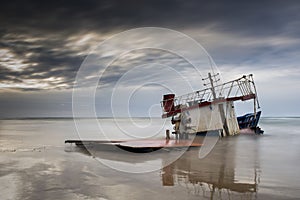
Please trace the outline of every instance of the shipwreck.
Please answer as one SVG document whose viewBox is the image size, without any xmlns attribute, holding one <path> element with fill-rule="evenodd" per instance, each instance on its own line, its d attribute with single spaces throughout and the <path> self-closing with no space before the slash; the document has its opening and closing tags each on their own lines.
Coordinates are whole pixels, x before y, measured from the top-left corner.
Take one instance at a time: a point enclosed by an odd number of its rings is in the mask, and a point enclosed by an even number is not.
<svg viewBox="0 0 300 200">
<path fill-rule="evenodd" d="M 235 135 L 241 133 L 249 133 L 262 134 L 263 132 L 258 126 L 261 113 L 256 88 L 252 74 L 246 75 L 234 80 L 222 84 L 218 84 L 219 81 L 218 74 L 213 75 L 208 72 L 208 77 L 203 79 L 204 83 L 205 89 L 197 91 L 176 97 L 175 94 L 165 94 L 161 102 L 161 106 L 163 111 L 162 118 L 171 118 L 171 122 L 173 125 L 173 129 L 172 133 L 175 134 L 177 139 L 187 139 L 192 134 L 205 134 L 211 131 L 217 132 L 222 137 Z M 234 102 L 239 101 L 248 101 L 253 100 L 253 112 L 237 117 L 235 110 Z M 168 129 L 166 133 L 169 138 L 169 130 Z"/>
</svg>

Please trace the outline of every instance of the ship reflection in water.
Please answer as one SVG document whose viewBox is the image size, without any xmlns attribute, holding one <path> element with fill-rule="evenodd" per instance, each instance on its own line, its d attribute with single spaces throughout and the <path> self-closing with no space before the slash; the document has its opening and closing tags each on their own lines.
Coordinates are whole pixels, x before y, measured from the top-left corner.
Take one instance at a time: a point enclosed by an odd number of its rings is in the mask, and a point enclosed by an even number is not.
<svg viewBox="0 0 300 200">
<path fill-rule="evenodd" d="M 173 162 L 169 162 L 168 156 L 174 151 L 179 151 L 181 150 L 160 151 L 148 156 L 148 153 L 142 153 L 140 154 L 115 150 L 106 150 L 88 147 L 88 151 L 84 146 L 75 147 L 79 152 L 89 155 L 114 162 L 129 168 L 133 165 L 143 167 L 143 163 L 150 162 L 156 163 L 160 163 L 160 171 L 159 176 L 155 173 L 156 176 L 161 178 L 162 188 L 167 189 L 173 187 L 179 187 L 187 191 L 189 195 L 204 197 L 210 199 L 218 199 L 222 198 L 229 199 L 235 199 L 236 197 L 244 199 L 257 199 L 258 185 L 260 181 L 259 156 L 259 136 L 240 136 L 221 138 L 211 152 L 204 159 L 199 159 L 199 148 L 191 148 L 182 154 L 183 155 Z"/>
<path fill-rule="evenodd" d="M 247 197 L 251 199 L 256 197 L 259 183 L 259 169 L 258 162 L 253 158 L 258 155 L 242 156 L 247 154 L 244 154 L 243 149 L 236 149 L 234 140 L 230 141 L 226 138 L 218 143 L 210 154 L 206 157 L 202 159 L 198 159 L 198 150 L 193 149 L 187 152 L 180 158 L 171 164 L 163 168 L 161 172 L 162 176 L 162 182 L 163 186 L 173 186 L 180 185 L 187 188 L 191 194 L 197 195 L 220 199 L 221 198 L 229 199 L 232 192 L 240 193 L 240 197 Z M 248 155 L 257 153 L 254 145 L 252 149 L 247 147 Z M 241 164 L 239 169 L 239 163 Z"/>
</svg>

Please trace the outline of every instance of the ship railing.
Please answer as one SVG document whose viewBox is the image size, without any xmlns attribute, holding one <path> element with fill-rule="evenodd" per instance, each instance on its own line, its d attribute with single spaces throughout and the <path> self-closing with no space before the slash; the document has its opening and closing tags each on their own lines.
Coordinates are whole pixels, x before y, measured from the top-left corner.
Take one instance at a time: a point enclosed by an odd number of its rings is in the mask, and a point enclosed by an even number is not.
<svg viewBox="0 0 300 200">
<path fill-rule="evenodd" d="M 186 106 L 188 107 L 195 104 L 195 103 L 200 104 L 204 102 L 211 102 L 218 99 L 232 99 L 237 98 L 235 99 L 241 98 L 241 100 L 245 100 L 252 99 L 256 97 L 256 91 L 254 82 L 252 74 L 248 75 L 245 75 L 240 78 L 221 84 L 217 85 L 213 87 L 207 88 L 190 93 L 183 95 L 175 97 L 173 101 L 174 101 L 174 107 Z M 213 96 L 213 89 L 216 95 L 217 95 L 215 99 Z M 163 102 L 162 100 L 161 104 L 163 107 Z"/>
</svg>

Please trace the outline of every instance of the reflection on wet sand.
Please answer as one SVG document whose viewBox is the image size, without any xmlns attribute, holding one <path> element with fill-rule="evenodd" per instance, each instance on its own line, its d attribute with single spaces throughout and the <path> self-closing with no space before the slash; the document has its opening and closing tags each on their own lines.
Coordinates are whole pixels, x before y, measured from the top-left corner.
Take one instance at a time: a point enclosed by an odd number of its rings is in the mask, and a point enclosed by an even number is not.
<svg viewBox="0 0 300 200">
<path fill-rule="evenodd" d="M 172 151 L 180 151 L 179 149 L 170 151 L 162 151 L 148 156 L 148 153 L 142 154 L 136 154 L 122 151 L 118 152 L 110 151 L 103 151 L 95 148 L 80 146 L 72 149 L 82 153 L 103 159 L 124 163 L 137 164 L 155 160 L 161 162 L 161 176 L 162 186 L 180 186 L 185 187 L 188 191 L 194 195 L 200 195 L 211 199 L 218 198 L 230 198 L 231 193 L 237 193 L 233 196 L 238 196 L 242 198 L 251 199 L 256 197 L 258 189 L 259 179 L 259 172 L 258 156 L 256 140 L 252 140 L 246 149 L 236 147 L 237 143 L 236 138 L 229 139 L 227 138 L 219 141 L 210 154 L 203 159 L 199 159 L 199 148 L 192 148 L 185 152 L 183 154 L 179 159 L 171 163 L 168 158 Z"/>
</svg>

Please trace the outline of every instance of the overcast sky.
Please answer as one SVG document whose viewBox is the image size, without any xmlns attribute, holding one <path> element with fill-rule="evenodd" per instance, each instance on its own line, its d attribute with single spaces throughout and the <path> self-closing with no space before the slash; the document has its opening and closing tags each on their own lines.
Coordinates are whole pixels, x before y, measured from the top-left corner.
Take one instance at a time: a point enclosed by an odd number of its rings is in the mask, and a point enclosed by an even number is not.
<svg viewBox="0 0 300 200">
<path fill-rule="evenodd" d="M 122 1 L 75 0 L 65 1 L 11 1 L 1 2 L 0 13 L 0 117 L 65 117 L 72 116 L 72 90 L 78 70 L 89 53 L 100 43 L 123 31 L 134 28 L 145 27 L 159 27 L 171 29 L 184 33 L 201 44 L 212 57 L 224 80 L 228 80 L 252 73 L 256 81 L 260 101 L 264 116 L 300 116 L 300 65 L 300 2 L 296 0 L 279 1 L 275 0 L 249 1 L 232 0 L 220 1 L 186 1 L 182 0 L 158 1 Z M 120 100 L 127 95 L 121 96 L 126 90 L 125 84 L 140 86 L 146 80 L 154 82 L 137 91 L 129 101 L 130 112 L 134 116 L 158 115 L 159 109 L 153 102 L 159 103 L 162 94 L 170 90 L 161 87 L 163 78 L 175 81 L 178 73 L 186 77 L 191 73 L 191 78 L 194 82 L 201 81 L 201 77 L 196 76 L 188 67 L 190 63 L 169 52 L 148 49 L 129 53 L 118 58 L 104 74 L 99 83 L 96 95 L 96 110 L 98 116 L 111 116 L 110 106 L 111 98 L 107 96 L 118 86 L 115 98 Z M 103 61 L 113 55 L 116 50 L 123 48 L 117 44 L 113 48 L 101 53 Z M 185 84 L 179 81 L 170 83 L 176 85 L 177 93 L 183 93 L 184 89 L 179 88 Z M 113 107 L 122 114 L 122 105 L 118 105 L 118 101 L 114 101 Z M 152 42 L 139 38 L 133 42 L 146 44 Z M 162 35 L 160 39 L 165 41 L 166 45 L 170 42 L 170 38 L 166 38 Z M 177 72 L 170 71 L 167 66 L 172 66 Z M 242 109 L 238 112 L 247 112 L 241 104 Z M 124 40 L 132 41 L 125 36 Z M 202 62 L 200 57 L 196 62 Z M 203 87 L 200 82 L 199 88 Z"/>
</svg>

